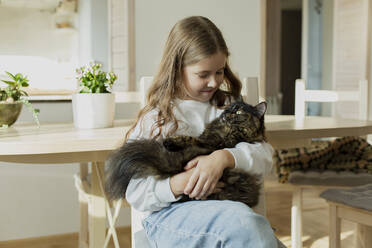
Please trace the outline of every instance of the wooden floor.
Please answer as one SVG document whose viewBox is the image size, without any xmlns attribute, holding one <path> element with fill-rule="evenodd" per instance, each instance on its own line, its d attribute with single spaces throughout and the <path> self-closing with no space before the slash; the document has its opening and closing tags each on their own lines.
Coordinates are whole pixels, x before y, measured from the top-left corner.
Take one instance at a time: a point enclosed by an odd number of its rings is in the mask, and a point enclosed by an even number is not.
<svg viewBox="0 0 372 248">
<path fill-rule="evenodd" d="M 318 192 L 306 191 L 304 198 L 304 205 L 308 209 L 303 212 L 303 236 L 304 248 L 328 248 L 328 213 L 327 204 L 317 196 Z M 286 245 L 290 248 L 290 219 L 291 197 L 291 189 L 275 182 L 265 183 L 268 217 L 269 221 L 276 230 L 277 237 Z M 0 241 L 0 248 L 77 248 L 78 237 L 76 233 L 37 238 L 13 241 Z M 353 236 L 355 224 L 346 221 L 342 223 L 342 235 L 341 248 L 350 248 L 354 247 L 353 242 Z M 118 232 L 120 237 L 119 241 L 122 247 L 130 247 L 130 228 L 119 228 Z"/>
</svg>

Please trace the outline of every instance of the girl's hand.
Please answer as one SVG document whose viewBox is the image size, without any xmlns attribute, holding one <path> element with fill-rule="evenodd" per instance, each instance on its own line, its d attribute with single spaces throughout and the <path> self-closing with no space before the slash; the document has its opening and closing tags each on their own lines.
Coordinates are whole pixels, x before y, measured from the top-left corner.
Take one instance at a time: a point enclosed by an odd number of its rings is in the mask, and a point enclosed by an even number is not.
<svg viewBox="0 0 372 248">
<path fill-rule="evenodd" d="M 234 159 L 232 155 L 229 151 L 223 150 L 217 150 L 209 155 L 199 156 L 195 158 L 188 163 L 185 168 L 187 171 L 194 168 L 194 170 L 184 190 L 184 194 L 189 195 L 190 198 L 200 199 L 205 198 L 209 195 L 219 190 L 216 186 L 225 168 L 234 168 L 235 164 Z"/>
<path fill-rule="evenodd" d="M 176 198 L 184 193 L 185 188 L 189 180 L 195 169 L 196 168 L 191 168 L 186 171 L 175 175 L 170 178 L 170 184 L 171 190 L 173 194 L 175 197 Z M 220 181 L 217 185 L 217 186 L 213 192 L 214 193 L 220 192 L 222 187 L 224 187 L 224 184 L 221 182 Z"/>
<path fill-rule="evenodd" d="M 190 169 L 184 172 L 174 175 L 171 177 L 170 178 L 170 184 L 171 190 L 173 194 L 175 197 L 176 198 L 184 193 L 185 188 L 189 180 L 195 169 L 193 168 Z"/>
</svg>

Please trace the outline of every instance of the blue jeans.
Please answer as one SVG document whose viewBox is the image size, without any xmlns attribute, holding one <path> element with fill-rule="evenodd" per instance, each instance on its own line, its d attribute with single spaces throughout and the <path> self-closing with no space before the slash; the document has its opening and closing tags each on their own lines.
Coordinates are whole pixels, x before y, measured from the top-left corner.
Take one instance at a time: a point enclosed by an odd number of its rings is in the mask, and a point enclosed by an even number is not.
<svg viewBox="0 0 372 248">
<path fill-rule="evenodd" d="M 220 247 L 241 248 L 277 248 L 277 242 L 272 229 L 268 221 L 262 216 L 257 214 L 250 208 L 243 203 L 231 201 L 217 201 L 209 200 L 207 201 L 193 201 L 172 204 L 168 207 L 149 215 L 143 222 L 149 241 L 152 247 L 163 248 L 204 248 L 215 248 Z"/>
</svg>

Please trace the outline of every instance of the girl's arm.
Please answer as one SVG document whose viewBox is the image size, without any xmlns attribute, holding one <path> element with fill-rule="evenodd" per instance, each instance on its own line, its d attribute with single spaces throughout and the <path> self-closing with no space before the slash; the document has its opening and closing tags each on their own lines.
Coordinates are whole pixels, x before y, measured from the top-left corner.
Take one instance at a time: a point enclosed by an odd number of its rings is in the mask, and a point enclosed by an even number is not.
<svg viewBox="0 0 372 248">
<path fill-rule="evenodd" d="M 139 211 L 157 211 L 163 208 L 169 206 L 173 202 L 178 200 L 173 194 L 170 188 L 170 182 L 169 178 L 162 180 L 157 180 L 155 177 L 151 176 L 146 178 L 131 179 L 127 188 L 126 195 L 126 199 L 130 205 Z"/>
<path fill-rule="evenodd" d="M 157 211 L 168 206 L 173 202 L 179 200 L 179 194 L 175 194 L 172 192 L 171 183 L 173 186 L 173 190 L 178 192 L 179 188 L 182 184 L 182 181 L 188 181 L 187 174 L 180 173 L 179 175 L 174 176 L 176 180 L 168 178 L 163 180 L 159 180 L 152 176 L 145 178 L 131 179 L 127 188 L 126 195 L 126 199 L 132 207 L 140 211 Z M 157 114 L 154 110 L 145 115 L 142 121 L 140 121 L 129 137 L 129 139 L 150 138 L 150 129 L 155 121 Z"/>
<path fill-rule="evenodd" d="M 259 143 L 250 143 L 242 142 L 237 144 L 234 148 L 229 148 L 223 149 L 229 151 L 233 155 L 235 163 L 235 168 L 239 168 L 249 172 L 265 175 L 269 174 L 271 172 L 273 164 L 272 155 L 273 157 L 274 150 L 271 145 L 265 142 Z"/>
</svg>

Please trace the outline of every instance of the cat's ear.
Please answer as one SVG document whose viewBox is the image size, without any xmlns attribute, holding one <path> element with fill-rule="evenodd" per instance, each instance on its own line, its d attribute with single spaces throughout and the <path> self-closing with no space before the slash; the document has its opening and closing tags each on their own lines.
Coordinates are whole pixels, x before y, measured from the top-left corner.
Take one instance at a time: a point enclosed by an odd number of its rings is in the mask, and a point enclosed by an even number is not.
<svg viewBox="0 0 372 248">
<path fill-rule="evenodd" d="M 262 102 L 258 104 L 254 107 L 257 109 L 259 116 L 260 117 L 262 117 L 265 113 L 267 109 L 267 104 L 266 102 Z"/>
</svg>

